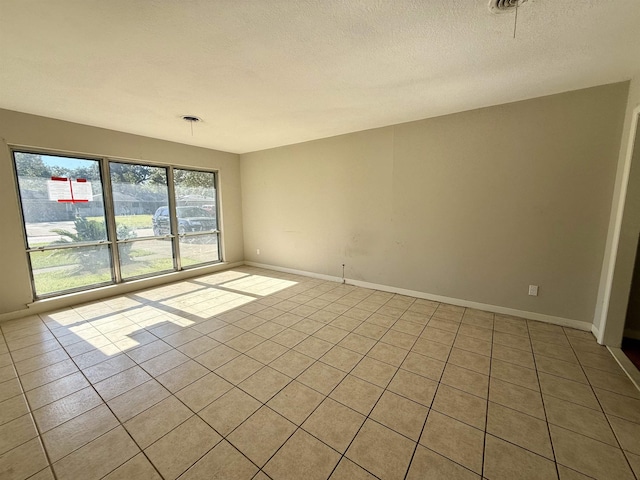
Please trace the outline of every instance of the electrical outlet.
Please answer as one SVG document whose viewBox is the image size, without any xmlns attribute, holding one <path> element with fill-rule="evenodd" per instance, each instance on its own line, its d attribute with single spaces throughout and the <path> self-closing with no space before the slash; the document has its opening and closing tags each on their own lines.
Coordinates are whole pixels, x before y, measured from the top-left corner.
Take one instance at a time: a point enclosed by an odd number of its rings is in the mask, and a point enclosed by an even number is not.
<svg viewBox="0 0 640 480">
<path fill-rule="evenodd" d="M 528 295 L 533 296 L 538 296 L 538 291 L 539 287 L 536 285 L 529 285 Z"/>
<path fill-rule="evenodd" d="M 257 255 L 260 255 L 260 249 L 257 249 L 256 253 L 257 251 Z"/>
</svg>

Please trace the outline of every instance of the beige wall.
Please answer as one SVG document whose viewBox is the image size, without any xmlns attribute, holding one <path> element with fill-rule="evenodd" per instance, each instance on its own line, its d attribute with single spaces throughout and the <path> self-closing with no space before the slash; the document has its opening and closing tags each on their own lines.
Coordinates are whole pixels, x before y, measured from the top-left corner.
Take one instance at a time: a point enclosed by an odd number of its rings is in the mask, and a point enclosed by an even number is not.
<svg viewBox="0 0 640 480">
<path fill-rule="evenodd" d="M 217 169 L 220 173 L 220 202 L 224 252 L 224 260 L 228 262 L 243 261 L 243 241 L 239 162 L 238 155 L 184 145 L 41 117 L 4 110 L 0 110 L 0 206 L 0 244 L 2 264 L 2 275 L 0 279 L 0 318 L 11 313 L 28 312 L 24 310 L 32 297 L 18 202 L 9 145 L 58 150 L 62 152 L 71 152 L 183 166 Z M 69 303 L 78 302 L 78 298 L 90 298 L 86 296 L 68 299 Z M 101 295 L 115 294 L 112 288 Z M 140 287 L 154 282 L 138 283 Z"/>
<path fill-rule="evenodd" d="M 595 327 L 603 330 L 603 343 L 612 346 L 619 346 L 622 338 L 637 247 L 640 234 L 640 154 L 639 141 L 635 140 L 636 148 L 630 151 L 632 144 L 631 139 L 634 134 L 631 130 L 634 112 L 640 105 L 640 73 L 631 80 L 624 118 L 624 126 L 621 138 L 616 179 L 611 212 L 606 250 L 594 322 Z M 625 166 L 630 152 L 634 152 L 627 184 L 624 178 Z M 621 204 L 624 208 L 618 243 L 615 237 L 615 227 L 621 213 Z M 609 299 L 608 281 L 613 278 Z M 635 135 L 635 139 L 640 139 L 640 130 Z M 602 318 L 606 318 L 606 328 L 602 323 Z M 624 186 L 627 187 L 626 199 L 624 195 Z M 633 325 L 632 328 L 640 329 L 640 325 Z M 610 262 L 613 254 L 615 256 L 614 263 Z"/>
<path fill-rule="evenodd" d="M 342 263 L 346 264 L 346 278 L 574 320 L 592 322 L 599 283 L 628 88 L 625 82 L 258 152 L 241 155 L 245 260 L 340 277 Z M 539 297 L 527 296 L 528 284 L 540 285 Z"/>
</svg>

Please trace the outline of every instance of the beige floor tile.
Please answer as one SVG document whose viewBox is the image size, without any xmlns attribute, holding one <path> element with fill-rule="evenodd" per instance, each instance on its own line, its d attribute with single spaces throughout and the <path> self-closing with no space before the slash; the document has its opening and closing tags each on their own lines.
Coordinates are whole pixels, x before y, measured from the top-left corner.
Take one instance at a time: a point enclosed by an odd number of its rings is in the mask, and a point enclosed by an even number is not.
<svg viewBox="0 0 640 480">
<path fill-rule="evenodd" d="M 640 478 L 640 455 L 637 455 L 629 452 L 625 452 L 625 454 L 630 464 L 632 469 L 636 476 L 636 478 Z"/>
<path fill-rule="evenodd" d="M 303 319 L 303 317 L 293 314 L 287 311 L 287 312 L 273 319 L 273 322 L 288 328 L 297 323 Z M 293 302 L 289 302 L 283 307 L 288 309 L 290 306 L 289 304 L 298 306 Z"/>
<path fill-rule="evenodd" d="M 364 416 L 357 412 L 327 397 L 322 403 L 302 425 L 304 429 L 330 446 L 343 454 L 349 444 L 365 420 Z"/>
<path fill-rule="evenodd" d="M 479 480 L 480 476 L 445 457 L 420 445 L 418 445 L 407 476 L 407 480 L 439 479 L 448 480 Z"/>
<path fill-rule="evenodd" d="M 536 364 L 534 363 L 533 354 L 529 351 L 520 350 L 512 347 L 496 343 L 494 343 L 492 349 L 492 357 L 504 361 L 528 368 L 535 368 Z"/>
<path fill-rule="evenodd" d="M 312 480 L 322 480 L 328 478 L 340 458 L 339 454 L 312 436 L 302 430 L 297 430 L 293 435 L 264 467 L 264 471 L 275 480 L 297 480 L 302 478 Z"/>
<path fill-rule="evenodd" d="M 473 371 L 450 364 L 447 364 L 442 375 L 441 382 L 447 385 L 480 397 L 487 398 L 488 393 L 489 377 Z"/>
<path fill-rule="evenodd" d="M 161 480 L 161 478 L 153 466 L 145 456 L 141 453 L 139 453 L 105 477 L 104 480 L 129 480 L 133 479 L 156 480 Z"/>
<path fill-rule="evenodd" d="M 27 374 L 20 376 L 21 383 L 25 391 L 28 391 L 79 371 L 72 360 L 64 360 L 53 365 L 45 367 Z"/>
<path fill-rule="evenodd" d="M 493 334 L 492 330 L 488 330 L 488 329 L 466 324 L 461 324 L 457 334 L 468 336 L 482 340 L 488 341 L 492 341 Z"/>
<path fill-rule="evenodd" d="M 26 392 L 26 396 L 32 409 L 37 409 L 52 402 L 60 399 L 66 396 L 89 386 L 89 384 L 81 372 L 74 373 Z"/>
<path fill-rule="evenodd" d="M 199 416 L 220 433 L 225 436 L 227 435 L 257 410 L 261 405 L 261 403 L 238 388 L 233 388 L 199 412 Z"/>
<path fill-rule="evenodd" d="M 587 367 L 583 367 L 590 384 L 594 387 L 635 398 L 640 399 L 640 391 L 622 371 L 617 374 L 605 371 Z"/>
<path fill-rule="evenodd" d="M 384 311 L 385 307 L 381 307 L 376 313 L 374 313 L 367 318 L 366 322 L 386 328 L 390 328 L 398 320 L 400 316 L 390 315 L 385 314 Z M 386 307 L 389 309 L 394 309 L 391 311 L 396 311 L 395 307 Z"/>
<path fill-rule="evenodd" d="M 474 371 L 488 376 L 490 371 L 491 358 L 486 356 L 477 354 L 469 351 L 457 348 L 453 348 L 447 361 L 448 363 Z"/>
<path fill-rule="evenodd" d="M 51 471 L 51 467 L 47 467 L 29 478 L 29 480 L 55 480 L 55 478 L 52 469 Z"/>
<path fill-rule="evenodd" d="M 52 350 L 43 354 L 15 363 L 15 368 L 19 375 L 23 375 L 54 364 L 69 359 L 69 356 L 64 349 L 60 348 L 61 349 Z M 11 359 L 9 354 L 3 354 L 0 358 L 5 357 L 4 364 L 3 366 L 11 364 Z"/>
<path fill-rule="evenodd" d="M 42 446 L 38 438 L 35 438 L 9 451 L 0 457 L 0 478 L 12 480 L 25 479 L 37 473 L 46 467 L 48 463 Z"/>
<path fill-rule="evenodd" d="M 486 438 L 484 472 L 484 476 L 488 479 L 493 480 L 552 480 L 558 478 L 555 465 L 552 461 L 512 444 L 504 441 L 491 435 L 487 434 Z"/>
<path fill-rule="evenodd" d="M 550 431 L 557 462 L 587 475 L 601 479 L 633 480 L 634 476 L 631 470 L 626 463 L 621 450 L 554 425 L 550 425 Z"/>
<path fill-rule="evenodd" d="M 439 381 L 445 367 L 445 363 L 413 352 L 409 352 L 401 367 L 403 369 L 423 376 L 432 380 Z"/>
<path fill-rule="evenodd" d="M 613 415 L 636 423 L 640 423 L 640 400 L 610 392 L 606 390 L 595 388 L 594 390 L 602 406 L 602 408 L 607 415 Z"/>
<path fill-rule="evenodd" d="M 26 414 L 0 426 L 0 455 L 38 436 L 31 414 Z"/>
<path fill-rule="evenodd" d="M 165 479 L 174 479 L 179 476 L 222 439 L 210 426 L 197 416 L 193 416 L 163 437 L 147 448 L 145 452 L 148 457 Z"/>
<path fill-rule="evenodd" d="M 478 473 L 482 472 L 484 432 L 433 410 L 429 414 L 424 430 L 420 439 L 420 444 Z"/>
<path fill-rule="evenodd" d="M 17 395 L 0 403 L 0 426 L 28 413 L 29 409 L 24 395 Z"/>
<path fill-rule="evenodd" d="M 188 343 L 198 338 L 202 338 L 202 333 L 192 329 L 188 328 L 180 331 L 174 334 L 167 336 L 162 340 L 175 348 Z"/>
<path fill-rule="evenodd" d="M 156 377 L 156 379 L 166 388 L 171 392 L 174 393 L 180 390 L 201 378 L 209 373 L 209 370 L 200 364 L 192 360 L 190 360 Z"/>
<path fill-rule="evenodd" d="M 194 360 L 211 370 L 214 370 L 234 359 L 240 355 L 240 353 L 225 345 L 220 345 L 194 358 Z"/>
<path fill-rule="evenodd" d="M 240 356 L 235 358 L 228 363 L 215 370 L 215 373 L 229 382 L 235 385 L 237 385 L 252 375 L 264 366 L 263 364 L 245 355 Z"/>
<path fill-rule="evenodd" d="M 300 425 L 325 398 L 323 395 L 299 382 L 294 380 L 268 402 L 268 406 L 295 424 Z"/>
<path fill-rule="evenodd" d="M 160 375 L 188 361 L 189 357 L 175 349 L 173 349 L 154 358 L 140 364 L 142 368 L 155 377 Z"/>
<path fill-rule="evenodd" d="M 491 354 L 492 346 L 491 341 L 480 339 L 466 335 L 458 334 L 453 345 L 456 349 L 457 348 L 481 355 L 488 356 L 492 355 Z"/>
<path fill-rule="evenodd" d="M 446 362 L 452 348 L 451 346 L 440 343 L 423 338 L 419 338 L 413 346 L 411 351 L 431 358 Z"/>
<path fill-rule="evenodd" d="M 265 403 L 289 383 L 292 379 L 272 368 L 266 366 L 238 385 L 243 390 L 262 402 Z"/>
<path fill-rule="evenodd" d="M 269 459 L 285 442 L 296 429 L 295 425 L 266 406 L 263 406 L 227 437 L 227 440 L 257 465 L 262 467 Z"/>
<path fill-rule="evenodd" d="M 438 318 L 432 318 L 428 323 L 429 327 L 448 331 L 456 333 L 460 327 L 460 323 L 452 321 Z"/>
<path fill-rule="evenodd" d="M 356 464 L 345 457 L 343 457 L 340 461 L 330 478 L 332 480 L 374 480 L 377 478 Z"/>
<path fill-rule="evenodd" d="M 415 447 L 415 443 L 393 431 L 371 420 L 367 420 L 345 454 L 347 458 L 379 477 L 392 480 L 404 478 Z"/>
<path fill-rule="evenodd" d="M 364 355 L 376 344 L 376 340 L 370 338 L 365 336 L 360 335 L 354 332 L 352 332 L 343 339 L 338 345 Z"/>
<path fill-rule="evenodd" d="M 230 347 L 240 352 L 244 353 L 253 348 L 264 342 L 265 338 L 261 336 L 255 334 L 251 332 L 246 332 L 226 342 L 225 344 Z"/>
<path fill-rule="evenodd" d="M 436 391 L 437 386 L 437 382 L 416 374 L 400 369 L 395 376 L 387 388 L 389 390 L 412 400 L 426 406 L 430 406 Z"/>
<path fill-rule="evenodd" d="M 538 371 L 557 376 L 567 379 L 586 384 L 588 383 L 587 379 L 580 365 L 575 363 L 565 361 L 539 355 L 536 358 L 536 367 Z"/>
<path fill-rule="evenodd" d="M 608 419 L 622 448 L 635 454 L 640 456 L 640 424 L 628 421 L 618 417 L 613 416 L 609 416 Z"/>
<path fill-rule="evenodd" d="M 357 320 L 362 321 L 366 320 L 373 312 L 359 308 L 356 306 L 348 310 L 343 313 L 343 316 Z"/>
<path fill-rule="evenodd" d="M 259 469 L 227 442 L 223 440 L 210 451 L 181 476 L 181 480 L 226 480 L 230 479 L 239 480 L 248 480 L 256 478 L 254 476 Z"/>
<path fill-rule="evenodd" d="M 199 356 L 220 345 L 221 343 L 207 336 L 202 336 L 198 338 L 187 343 L 177 347 L 177 350 L 192 358 Z"/>
<path fill-rule="evenodd" d="M 117 374 L 136 366 L 135 362 L 125 355 L 121 354 L 113 357 L 107 360 L 82 370 L 83 373 L 92 384 L 95 384 Z"/>
<path fill-rule="evenodd" d="M 289 328 L 274 336 L 270 340 L 288 348 L 292 348 L 293 347 L 308 337 L 309 335 L 305 333 L 296 330 Z"/>
<path fill-rule="evenodd" d="M 312 364 L 314 363 L 314 359 L 310 357 L 294 351 L 290 350 L 269 364 L 269 366 L 290 377 L 294 378 L 298 376 Z"/>
<path fill-rule="evenodd" d="M 311 336 L 301 342 L 294 347 L 293 346 L 293 350 L 313 358 L 318 359 L 328 352 L 334 345 L 329 342 Z"/>
<path fill-rule="evenodd" d="M 197 412 L 218 398 L 233 387 L 230 383 L 213 373 L 209 373 L 195 381 L 176 393 L 177 397 L 195 412 Z"/>
<path fill-rule="evenodd" d="M 439 412 L 454 418 L 476 428 L 484 430 L 486 422 L 487 400 L 451 387 L 441 384 L 438 387 L 437 393 L 431 408 Z"/>
<path fill-rule="evenodd" d="M 620 367 L 614 358 L 609 353 L 605 356 L 598 354 L 594 354 L 587 352 L 577 352 L 579 361 L 582 366 L 608 371 L 616 374 L 620 373 Z"/>
<path fill-rule="evenodd" d="M 53 463 L 58 460 L 116 427 L 119 426 L 119 422 L 107 407 L 103 404 L 76 417 L 43 434 L 42 438 L 50 459 Z"/>
<path fill-rule="evenodd" d="M 554 460 L 547 423 L 544 421 L 520 412 L 489 402 L 487 418 L 487 425 L 486 429 L 488 433 L 550 459 Z"/>
<path fill-rule="evenodd" d="M 388 385 L 398 368 L 388 364 L 374 359 L 367 356 L 359 362 L 357 366 L 352 370 L 350 374 L 384 388 Z"/>
<path fill-rule="evenodd" d="M 495 378 L 491 378 L 489 392 L 489 400 L 496 403 L 533 416 L 540 419 L 545 419 L 544 409 L 540 393 Z"/>
<path fill-rule="evenodd" d="M 106 379 L 94 385 L 94 387 L 100 395 L 106 402 L 152 379 L 151 376 L 141 368 L 136 366 Z"/>
<path fill-rule="evenodd" d="M 344 379 L 346 374 L 342 371 L 321 362 L 316 362 L 297 378 L 299 382 L 320 392 L 327 395 Z"/>
<path fill-rule="evenodd" d="M 92 388 L 88 387 L 33 411 L 33 415 L 40 431 L 43 433 L 101 404 L 102 401 Z"/>
<path fill-rule="evenodd" d="M 181 402 L 175 396 L 170 396 L 124 423 L 126 429 L 140 447 L 144 449 L 166 434 L 193 415 L 193 413 Z"/>
<path fill-rule="evenodd" d="M 594 409 L 600 410 L 600 406 L 590 386 L 570 380 L 543 373 L 539 374 L 540 387 L 544 396 L 550 395 L 564 400 Z"/>
<path fill-rule="evenodd" d="M 351 375 L 347 375 L 347 377 L 331 392 L 330 397 L 359 412 L 367 416 L 383 392 L 382 388 L 360 379 Z"/>
<path fill-rule="evenodd" d="M 321 358 L 320 361 L 344 372 L 350 372 L 355 366 L 363 357 L 363 355 L 348 349 L 336 345 Z"/>
<path fill-rule="evenodd" d="M 227 325 L 213 331 L 210 333 L 208 333 L 208 336 L 219 342 L 224 343 L 246 332 L 238 327 L 231 325 Z"/>
<path fill-rule="evenodd" d="M 616 439 L 603 413 L 600 411 L 581 406 L 555 397 L 548 396 L 544 400 L 548 422 L 550 423 L 603 442 L 613 446 L 618 446 Z"/>
<path fill-rule="evenodd" d="M 53 468 L 59 480 L 74 480 L 79 478 L 90 480 L 101 478 L 121 465 L 140 452 L 138 448 L 127 434 L 123 427 L 119 426 L 87 444 L 53 464 Z"/>
<path fill-rule="evenodd" d="M 380 341 L 406 350 L 410 350 L 416 342 L 418 337 L 410 334 L 395 330 L 390 330 L 385 334 L 383 335 Z"/>
<path fill-rule="evenodd" d="M 578 364 L 578 360 L 570 346 L 563 346 L 542 342 L 533 342 L 533 351 L 537 357 L 540 355 L 565 361 Z"/>
<path fill-rule="evenodd" d="M 493 359 L 491 363 L 491 376 L 507 382 L 511 383 L 534 390 L 539 391 L 538 376 L 536 370 L 523 367 L 507 362 L 502 361 L 498 359 Z"/>
<path fill-rule="evenodd" d="M 428 323 L 428 319 L 412 313 L 408 312 L 401 318 L 391 325 L 391 330 L 401 332 L 416 337 L 420 335 L 424 329 L 425 325 Z M 378 323 L 382 326 L 384 324 Z"/>
<path fill-rule="evenodd" d="M 304 318 L 304 319 L 293 325 L 291 329 L 301 332 L 305 334 L 310 335 L 321 329 L 324 325 L 323 323 L 308 318 Z"/>
<path fill-rule="evenodd" d="M 270 340 L 266 340 L 260 344 L 246 352 L 247 356 L 248 356 L 264 364 L 268 364 L 289 350 L 288 348 Z"/>
<path fill-rule="evenodd" d="M 344 315 L 340 315 L 340 316 L 331 322 L 331 325 L 344 330 L 351 332 L 360 325 L 362 321 L 351 318 Z"/>
<path fill-rule="evenodd" d="M 522 351 L 532 352 L 531 342 L 527 334 L 526 336 L 512 334 L 507 332 L 495 331 L 493 338 L 493 343 L 505 346 Z"/>
<path fill-rule="evenodd" d="M 592 478 L 582 474 L 562 465 L 557 465 L 560 480 L 588 480 Z"/>
<path fill-rule="evenodd" d="M 139 347 L 126 351 L 126 355 L 139 364 L 164 353 L 171 350 L 171 346 L 162 340 L 156 340 L 154 341 Z M 85 366 L 80 365 L 82 369 Z"/>
<path fill-rule="evenodd" d="M 403 435 L 417 442 L 420 436 L 429 409 L 426 407 L 389 391 L 385 391 L 371 413 L 370 418 Z"/>
<path fill-rule="evenodd" d="M 319 338 L 333 344 L 336 344 L 349 334 L 349 332 L 331 325 L 327 325 L 319 330 L 313 334 L 314 337 Z"/>
<path fill-rule="evenodd" d="M 107 402 L 109 406 L 121 422 L 125 422 L 170 395 L 170 393 L 155 380 L 150 380 Z"/>
</svg>

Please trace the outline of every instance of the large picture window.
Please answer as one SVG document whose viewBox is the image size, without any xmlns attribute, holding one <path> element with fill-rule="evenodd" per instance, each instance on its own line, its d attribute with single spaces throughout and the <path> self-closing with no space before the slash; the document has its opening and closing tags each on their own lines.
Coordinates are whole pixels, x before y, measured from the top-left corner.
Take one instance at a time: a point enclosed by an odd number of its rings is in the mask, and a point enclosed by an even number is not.
<svg viewBox="0 0 640 480">
<path fill-rule="evenodd" d="M 217 176 L 215 172 L 84 158 L 20 151 L 14 151 L 15 168 L 24 225 L 25 236 L 35 298 L 41 298 L 220 261 L 217 189 Z"/>
</svg>

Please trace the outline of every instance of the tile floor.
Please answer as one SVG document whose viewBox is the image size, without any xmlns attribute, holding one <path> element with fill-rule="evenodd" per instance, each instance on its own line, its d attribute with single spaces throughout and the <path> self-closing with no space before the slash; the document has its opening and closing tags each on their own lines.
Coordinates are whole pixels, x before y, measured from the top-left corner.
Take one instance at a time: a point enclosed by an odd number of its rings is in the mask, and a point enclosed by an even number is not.
<svg viewBox="0 0 640 480">
<path fill-rule="evenodd" d="M 0 479 L 13 479 L 309 479 L 580 479 L 591 478 L 624 480 L 640 477 L 640 392 L 630 383 L 606 349 L 597 345 L 590 333 L 454 306 L 298 276 L 244 267 L 69 309 L 0 324 Z"/>
</svg>

